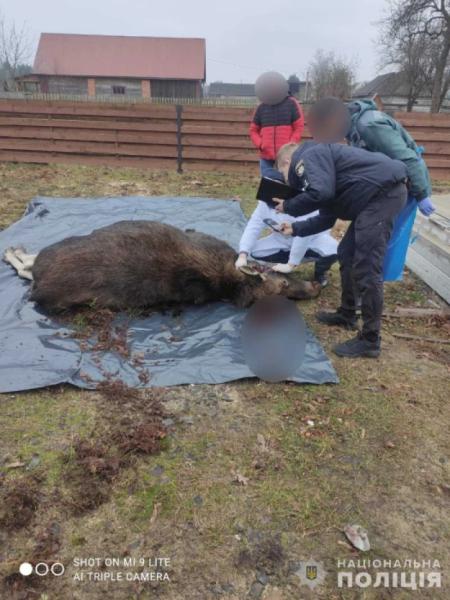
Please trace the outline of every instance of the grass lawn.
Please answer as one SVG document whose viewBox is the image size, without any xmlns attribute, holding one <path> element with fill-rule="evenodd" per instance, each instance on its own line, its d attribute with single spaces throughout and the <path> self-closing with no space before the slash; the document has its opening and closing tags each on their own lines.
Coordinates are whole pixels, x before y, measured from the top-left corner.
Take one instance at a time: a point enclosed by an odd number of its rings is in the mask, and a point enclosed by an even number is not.
<svg viewBox="0 0 450 600">
<path fill-rule="evenodd" d="M 362 559 L 439 560 L 444 572 L 449 565 L 449 424 L 448 346 L 394 337 L 397 332 L 436 338 L 449 336 L 448 324 L 441 319 L 395 319 L 383 321 L 383 353 L 379 360 L 345 360 L 330 354 L 341 381 L 339 385 L 322 386 L 262 383 L 254 380 L 215 386 L 186 386 L 111 397 L 100 391 L 84 391 L 66 386 L 0 396 L 0 598 L 93 599 L 241 600 L 249 597 L 270 600 L 425 599 L 448 599 L 448 589 L 427 589 L 337 588 L 337 561 Z M 0 164 L 0 228 L 5 228 L 21 216 L 27 203 L 36 195 L 54 196 L 189 195 L 223 198 L 239 197 L 246 215 L 252 210 L 257 177 L 250 174 L 193 173 L 185 174 L 128 169 Z M 169 582 L 74 580 L 76 558 L 170 558 Z M 137 452 L 120 455 L 121 433 L 133 430 L 133 424 L 153 403 L 164 406 L 168 432 L 157 453 Z M 329 329 L 313 320 L 316 309 L 337 306 L 339 295 L 339 274 L 334 269 L 330 284 L 317 300 L 300 303 L 306 320 L 329 353 L 332 345 L 350 334 Z M 427 286 L 408 273 L 403 282 L 386 285 L 386 306 L 431 307 L 442 304 Z M 323 563 L 327 573 L 324 583 L 313 591 L 301 584 L 297 573 L 300 561 L 312 558 Z M 19 563 L 41 561 L 61 561 L 67 568 L 63 577 L 18 576 Z M 365 526 L 373 548 L 363 555 L 347 544 L 341 530 L 348 523 Z"/>
</svg>

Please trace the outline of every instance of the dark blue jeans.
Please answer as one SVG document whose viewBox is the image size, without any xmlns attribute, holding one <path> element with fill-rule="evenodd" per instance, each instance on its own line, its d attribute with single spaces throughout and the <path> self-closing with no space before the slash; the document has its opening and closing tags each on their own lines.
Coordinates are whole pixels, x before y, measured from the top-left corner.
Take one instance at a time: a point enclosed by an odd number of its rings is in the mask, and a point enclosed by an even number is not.
<svg viewBox="0 0 450 600">
<path fill-rule="evenodd" d="M 267 170 L 271 170 L 274 168 L 275 162 L 274 160 L 270 160 L 261 158 L 260 161 L 260 172 L 261 176 L 264 176 Z"/>
</svg>

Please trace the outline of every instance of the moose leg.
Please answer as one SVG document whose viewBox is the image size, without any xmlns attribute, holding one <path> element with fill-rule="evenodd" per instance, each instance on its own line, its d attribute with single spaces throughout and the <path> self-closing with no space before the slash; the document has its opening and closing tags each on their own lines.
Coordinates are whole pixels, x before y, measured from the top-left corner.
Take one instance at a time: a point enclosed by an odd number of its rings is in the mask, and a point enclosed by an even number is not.
<svg viewBox="0 0 450 600">
<path fill-rule="evenodd" d="M 13 251 L 15 255 L 23 264 L 25 269 L 30 270 L 33 266 L 37 256 L 37 254 L 28 254 L 21 248 L 17 248 L 13 250 Z"/>
<path fill-rule="evenodd" d="M 4 254 L 3 260 L 14 268 L 19 276 L 20 277 L 30 280 L 33 280 L 32 274 L 30 270 L 26 267 L 24 265 L 21 260 L 17 257 L 13 248 L 8 248 Z"/>
</svg>

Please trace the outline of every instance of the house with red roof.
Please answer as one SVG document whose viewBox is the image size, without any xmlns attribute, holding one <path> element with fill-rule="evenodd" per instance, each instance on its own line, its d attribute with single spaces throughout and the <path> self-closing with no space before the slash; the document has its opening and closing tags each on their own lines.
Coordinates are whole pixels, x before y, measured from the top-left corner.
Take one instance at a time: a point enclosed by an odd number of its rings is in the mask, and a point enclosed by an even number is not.
<svg viewBox="0 0 450 600">
<path fill-rule="evenodd" d="M 117 96 L 189 98 L 201 97 L 206 74 L 206 53 L 205 38 L 181 38 L 42 33 L 37 50 L 32 74 L 19 78 L 19 85 L 24 90 L 48 93 L 94 96 Z"/>
</svg>

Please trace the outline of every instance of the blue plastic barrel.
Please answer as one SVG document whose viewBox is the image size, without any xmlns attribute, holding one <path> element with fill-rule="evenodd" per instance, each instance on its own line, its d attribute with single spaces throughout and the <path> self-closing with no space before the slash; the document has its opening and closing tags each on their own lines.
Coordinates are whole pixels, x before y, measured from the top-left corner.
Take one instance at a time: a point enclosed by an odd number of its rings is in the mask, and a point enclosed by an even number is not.
<svg viewBox="0 0 450 600">
<path fill-rule="evenodd" d="M 389 241 L 384 261 L 383 272 L 383 277 L 384 281 L 398 281 L 402 279 L 406 256 L 413 226 L 417 210 L 417 202 L 414 198 L 409 197 L 407 203 L 395 220 L 391 237 Z"/>
</svg>

